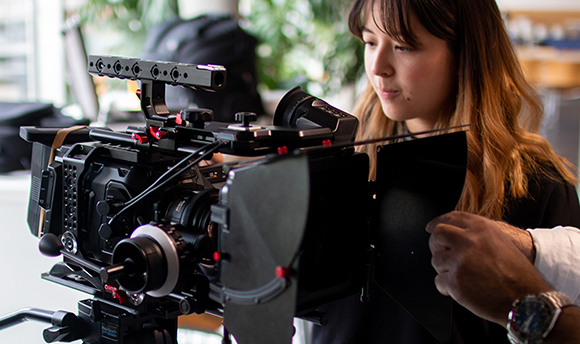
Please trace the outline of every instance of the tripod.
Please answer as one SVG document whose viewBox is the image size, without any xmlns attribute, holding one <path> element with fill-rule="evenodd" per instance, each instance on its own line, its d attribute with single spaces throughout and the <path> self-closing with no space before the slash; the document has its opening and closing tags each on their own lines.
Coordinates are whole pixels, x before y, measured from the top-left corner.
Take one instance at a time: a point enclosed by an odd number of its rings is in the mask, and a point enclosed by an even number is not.
<svg viewBox="0 0 580 344">
<path fill-rule="evenodd" d="M 78 301 L 78 315 L 64 311 L 50 311 L 30 308 L 18 311 L 0 318 L 0 330 L 17 324 L 23 321 L 32 320 L 48 323 L 52 325 L 43 331 L 43 338 L 47 343 L 60 342 L 69 342 L 77 340 L 82 340 L 84 344 L 177 344 L 177 317 L 167 319 L 138 311 L 103 299 L 95 298 Z"/>
</svg>

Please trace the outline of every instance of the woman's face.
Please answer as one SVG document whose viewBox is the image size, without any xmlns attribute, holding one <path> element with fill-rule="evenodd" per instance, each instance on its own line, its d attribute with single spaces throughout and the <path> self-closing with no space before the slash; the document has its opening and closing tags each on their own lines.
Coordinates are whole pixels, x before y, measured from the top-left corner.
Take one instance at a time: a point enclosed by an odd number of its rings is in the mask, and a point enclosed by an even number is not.
<svg viewBox="0 0 580 344">
<path fill-rule="evenodd" d="M 365 46 L 365 67 L 368 78 L 379 98 L 384 112 L 390 119 L 398 121 L 405 121 L 411 133 L 432 129 L 438 118 L 448 107 L 450 101 L 454 100 L 456 95 L 457 71 L 452 54 L 445 41 L 429 33 L 419 22 L 413 14 L 411 21 L 411 26 L 419 44 L 418 48 L 414 48 L 402 42 L 397 42 L 377 27 L 373 18 L 369 15 L 364 26 L 362 36 Z"/>
</svg>

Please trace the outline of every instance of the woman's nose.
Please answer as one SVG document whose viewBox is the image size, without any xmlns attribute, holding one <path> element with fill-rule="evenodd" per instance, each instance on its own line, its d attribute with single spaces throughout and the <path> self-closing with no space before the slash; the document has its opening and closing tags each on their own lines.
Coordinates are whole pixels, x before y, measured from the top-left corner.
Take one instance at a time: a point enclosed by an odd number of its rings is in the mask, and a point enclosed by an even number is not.
<svg viewBox="0 0 580 344">
<path fill-rule="evenodd" d="M 393 75 L 395 71 L 394 67 L 392 63 L 392 52 L 385 48 L 381 48 L 383 49 L 378 49 L 374 55 L 373 60 L 371 66 L 371 72 L 376 75 L 381 76 L 389 76 Z"/>
</svg>

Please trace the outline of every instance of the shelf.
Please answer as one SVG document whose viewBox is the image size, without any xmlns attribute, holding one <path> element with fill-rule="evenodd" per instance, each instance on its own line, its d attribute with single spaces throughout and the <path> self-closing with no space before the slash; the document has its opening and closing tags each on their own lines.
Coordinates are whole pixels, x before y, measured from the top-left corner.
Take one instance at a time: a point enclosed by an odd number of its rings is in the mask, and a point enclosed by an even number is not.
<svg viewBox="0 0 580 344">
<path fill-rule="evenodd" d="M 561 50 L 551 47 L 537 47 L 539 46 L 525 47 L 521 46 L 516 49 L 523 69 L 526 75 L 532 83 L 552 88 L 568 89 L 580 87 L 580 49 Z"/>
</svg>

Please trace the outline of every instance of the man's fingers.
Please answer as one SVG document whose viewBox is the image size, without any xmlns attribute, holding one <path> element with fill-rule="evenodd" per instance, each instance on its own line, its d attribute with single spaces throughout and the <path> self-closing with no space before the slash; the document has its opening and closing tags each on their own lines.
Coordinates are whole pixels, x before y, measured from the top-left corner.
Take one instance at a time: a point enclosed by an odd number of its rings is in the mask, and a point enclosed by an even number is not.
<svg viewBox="0 0 580 344">
<path fill-rule="evenodd" d="M 467 229 L 473 222 L 477 217 L 477 215 L 465 212 L 457 211 L 453 211 L 442 215 L 434 219 L 427 224 L 426 229 L 427 232 L 432 233 L 435 228 L 440 224 L 446 224 L 454 226 L 463 229 Z"/>
<path fill-rule="evenodd" d="M 435 284 L 437 289 L 442 295 L 446 296 L 450 296 L 449 285 L 449 275 L 446 273 L 439 273 L 435 278 Z"/>
<path fill-rule="evenodd" d="M 464 241 L 465 231 L 461 228 L 451 225 L 444 223 L 438 223 L 433 229 L 430 236 L 429 241 L 429 246 L 432 253 L 434 253 L 443 249 L 450 249 L 457 246 L 459 244 Z"/>
<path fill-rule="evenodd" d="M 455 256 L 455 252 L 451 250 L 441 250 L 434 253 L 431 260 L 431 263 L 434 269 L 439 273 L 443 273 L 449 271 L 451 267 L 450 264 L 456 260 L 454 257 Z"/>
</svg>

